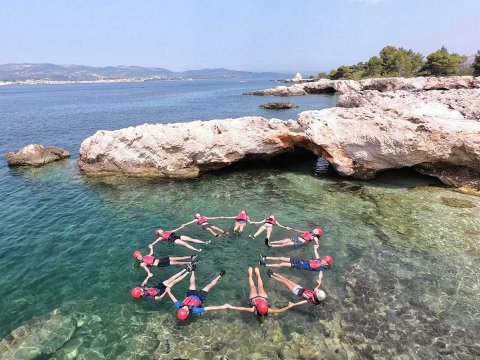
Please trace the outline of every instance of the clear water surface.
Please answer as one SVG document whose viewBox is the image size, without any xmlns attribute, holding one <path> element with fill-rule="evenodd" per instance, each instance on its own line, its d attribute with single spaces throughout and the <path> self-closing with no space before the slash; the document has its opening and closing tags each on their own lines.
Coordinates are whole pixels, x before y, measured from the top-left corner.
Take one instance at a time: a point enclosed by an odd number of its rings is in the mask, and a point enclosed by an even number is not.
<svg viewBox="0 0 480 360">
<path fill-rule="evenodd" d="M 310 96 L 287 99 L 298 104 L 300 109 L 271 113 L 257 107 L 276 98 L 241 96 L 243 92 L 272 86 L 272 82 L 196 81 L 143 83 L 0 87 L 0 149 L 2 154 L 30 143 L 55 144 L 70 150 L 74 158 L 35 169 L 12 169 L 0 162 L 0 338 L 0 359 L 175 359 L 180 358 L 219 359 L 361 359 L 365 358 L 406 359 L 474 359 L 480 357 L 480 284 L 478 270 L 480 263 L 480 199 L 444 188 L 434 180 L 406 172 L 388 172 L 371 182 L 348 181 L 334 177 L 323 179 L 312 176 L 313 159 L 267 164 L 203 175 L 198 180 L 180 181 L 119 178 L 90 178 L 80 175 L 75 164 L 81 141 L 100 129 L 113 129 L 145 123 L 183 121 L 257 115 L 287 119 L 304 110 L 334 106 L 334 96 Z M 159 303 L 132 301 L 129 290 L 143 279 L 144 273 L 135 267 L 131 254 L 136 248 L 145 251 L 156 227 L 172 228 L 189 220 L 196 210 L 209 215 L 234 215 L 243 207 L 258 221 L 275 210 L 280 222 L 305 230 L 320 224 L 325 230 L 320 252 L 336 259 L 323 284 L 329 298 L 320 306 L 307 305 L 260 321 L 247 314 L 228 311 L 208 313 L 183 323 L 177 321 L 173 305 L 166 299 Z M 261 239 L 251 240 L 246 235 L 214 240 L 201 252 L 196 284 L 203 287 L 224 267 L 226 274 L 208 296 L 206 306 L 226 303 L 244 305 L 248 295 L 247 266 L 256 266 L 260 252 L 308 259 L 314 255 L 311 247 L 267 251 Z M 278 307 L 296 299 L 287 289 L 264 276 L 264 281 L 273 306 Z M 314 274 L 284 269 L 278 271 L 305 286 L 314 286 Z M 189 249 L 162 243 L 155 248 L 157 255 L 190 255 Z M 180 270 L 177 266 L 153 271 L 157 282 Z M 202 230 L 191 226 L 184 233 L 209 240 Z M 172 290 L 181 299 L 189 284 L 186 280 Z M 359 184 L 362 188 L 343 191 L 338 183 Z M 274 229 L 273 240 L 292 235 L 288 232 Z M 227 228 L 233 224 L 219 220 L 218 225 Z"/>
</svg>

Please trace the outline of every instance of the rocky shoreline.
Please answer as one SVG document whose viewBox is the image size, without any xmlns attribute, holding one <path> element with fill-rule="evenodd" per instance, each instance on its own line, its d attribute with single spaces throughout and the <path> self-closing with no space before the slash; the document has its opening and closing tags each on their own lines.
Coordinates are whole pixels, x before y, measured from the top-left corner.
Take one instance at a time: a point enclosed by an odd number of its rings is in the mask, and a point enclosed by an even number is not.
<svg viewBox="0 0 480 360">
<path fill-rule="evenodd" d="M 110 175 L 115 174 L 145 176 L 187 178 L 196 177 L 203 172 L 219 169 L 238 161 L 264 159 L 300 148 L 305 149 L 328 160 L 340 175 L 370 180 L 378 171 L 409 167 L 438 178 L 447 185 L 480 189 L 480 77 L 449 77 L 445 78 L 391 78 L 356 81 L 350 80 L 327 80 L 257 91 L 254 95 L 303 95 L 307 93 L 341 93 L 336 107 L 322 110 L 301 112 L 296 120 L 286 121 L 254 117 L 170 124 L 145 125 L 113 131 L 100 131 L 83 142 L 80 149 L 79 167 L 86 175 Z"/>
</svg>

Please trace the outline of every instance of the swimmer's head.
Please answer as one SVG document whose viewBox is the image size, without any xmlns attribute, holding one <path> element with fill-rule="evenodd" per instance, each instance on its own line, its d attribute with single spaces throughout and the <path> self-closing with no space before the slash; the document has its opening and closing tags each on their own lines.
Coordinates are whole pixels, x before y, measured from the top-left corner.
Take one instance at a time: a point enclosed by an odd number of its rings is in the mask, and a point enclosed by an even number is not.
<svg viewBox="0 0 480 360">
<path fill-rule="evenodd" d="M 142 259 L 142 255 L 140 251 L 136 250 L 137 251 L 134 251 L 132 255 L 133 255 L 134 258 L 140 260 Z"/>
<path fill-rule="evenodd" d="M 179 310 L 178 308 L 177 317 L 178 319 L 184 321 L 182 320 L 186 320 L 190 314 L 189 308 L 186 306 L 182 306 Z"/>
<path fill-rule="evenodd" d="M 156 234 L 154 235 L 160 236 L 163 232 L 163 230 L 161 229 L 156 229 L 154 233 Z"/>
<path fill-rule="evenodd" d="M 143 289 L 140 287 L 136 287 L 132 289 L 131 294 L 133 298 L 140 299 L 142 297 L 143 293 Z"/>
<path fill-rule="evenodd" d="M 317 289 L 315 290 L 314 290 L 316 298 L 319 300 L 317 301 L 322 301 L 326 299 L 326 294 L 323 290 Z"/>
</svg>

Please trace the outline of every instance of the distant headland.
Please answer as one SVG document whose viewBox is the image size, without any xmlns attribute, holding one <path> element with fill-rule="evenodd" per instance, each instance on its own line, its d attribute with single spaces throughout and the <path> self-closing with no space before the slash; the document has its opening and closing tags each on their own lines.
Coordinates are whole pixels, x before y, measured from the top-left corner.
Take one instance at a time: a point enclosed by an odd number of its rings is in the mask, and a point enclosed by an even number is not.
<svg viewBox="0 0 480 360">
<path fill-rule="evenodd" d="M 97 67 L 78 65 L 58 65 L 46 63 L 37 64 L 27 63 L 21 64 L 8 64 L 0 65 L 0 85 L 33 84 L 90 83 L 131 82 L 160 81 L 158 80 L 190 80 L 237 79 L 241 80 L 254 79 L 280 79 L 285 77 L 286 73 L 264 72 L 255 72 L 231 70 L 222 68 L 210 69 L 191 70 L 182 72 L 176 72 L 162 68 L 152 68 L 133 66 L 119 66 Z"/>
</svg>

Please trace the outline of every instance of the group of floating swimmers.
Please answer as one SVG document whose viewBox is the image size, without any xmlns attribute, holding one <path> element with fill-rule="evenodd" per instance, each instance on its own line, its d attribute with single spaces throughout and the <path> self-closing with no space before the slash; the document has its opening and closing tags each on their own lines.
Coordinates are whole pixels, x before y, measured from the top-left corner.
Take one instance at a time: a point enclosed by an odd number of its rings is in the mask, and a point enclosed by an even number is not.
<svg viewBox="0 0 480 360">
<path fill-rule="evenodd" d="M 310 231 L 297 230 L 290 227 L 281 225 L 273 213 L 262 221 L 251 221 L 246 211 L 242 210 L 237 216 L 230 217 L 224 216 L 208 218 L 197 213 L 192 221 L 188 222 L 173 230 L 156 229 L 155 233 L 158 237 L 154 242 L 148 245 L 150 252 L 143 256 L 139 250 L 134 251 L 133 256 L 148 274 L 142 283 L 131 291 L 132 297 L 136 299 L 149 300 L 161 300 L 168 294 L 177 309 L 177 318 L 184 321 L 190 316 L 213 310 L 230 309 L 252 313 L 256 316 L 266 316 L 270 314 L 283 312 L 293 307 L 310 302 L 317 305 L 326 298 L 325 292 L 320 289 L 324 273 L 333 264 L 333 258 L 328 255 L 321 258 L 318 252 L 320 238 L 323 234 L 322 228 L 316 228 Z M 196 287 L 195 269 L 198 263 L 198 255 L 155 258 L 153 247 L 161 241 L 171 242 L 176 245 L 181 245 L 198 252 L 203 250 L 194 247 L 189 243 L 203 244 L 207 245 L 211 242 L 192 238 L 184 235 L 177 235 L 176 232 L 191 224 L 195 223 L 215 237 L 229 236 L 229 232 L 211 224 L 209 220 L 235 219 L 233 232 L 240 235 L 248 224 L 262 224 L 255 234 L 248 237 L 254 239 L 266 230 L 265 244 L 269 247 L 283 247 L 308 244 L 313 241 L 315 258 L 311 260 L 304 260 L 286 257 L 273 257 L 260 254 L 259 264 L 268 268 L 267 275 L 271 278 L 283 284 L 298 297 L 303 299 L 295 303 L 289 302 L 286 306 L 276 309 L 270 307 L 267 293 L 265 290 L 259 269 L 248 267 L 248 280 L 250 288 L 249 301 L 249 307 L 241 307 L 228 304 L 204 307 L 203 303 L 210 291 L 225 273 L 224 269 L 209 283 L 199 291 Z M 314 289 L 305 288 L 284 276 L 272 271 L 269 267 L 287 267 L 295 269 L 318 272 L 317 285 Z M 147 282 L 153 275 L 149 268 L 153 266 L 160 267 L 166 267 L 171 265 L 185 265 L 185 268 L 176 274 L 152 287 L 147 286 Z M 189 289 L 183 301 L 178 301 L 171 291 L 174 285 L 183 280 L 190 273 Z M 276 241 L 269 241 L 274 225 L 299 233 L 300 235 Z M 257 279 L 257 287 L 254 281 L 254 272 Z"/>
</svg>

